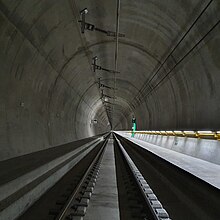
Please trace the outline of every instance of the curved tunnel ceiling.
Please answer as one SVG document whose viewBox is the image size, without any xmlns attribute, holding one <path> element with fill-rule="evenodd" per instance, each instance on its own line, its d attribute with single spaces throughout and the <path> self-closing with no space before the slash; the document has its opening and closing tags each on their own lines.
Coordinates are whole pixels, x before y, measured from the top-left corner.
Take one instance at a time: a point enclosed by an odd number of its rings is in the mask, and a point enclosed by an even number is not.
<svg viewBox="0 0 220 220">
<path fill-rule="evenodd" d="M 101 102 L 101 92 L 98 86 L 98 78 L 101 77 L 101 83 L 114 88 L 114 74 L 98 70 L 94 73 L 91 65 L 93 56 L 98 56 L 98 65 L 111 69 L 115 69 L 115 49 L 116 39 L 99 32 L 86 30 L 83 35 L 80 30 L 80 10 L 87 7 L 89 12 L 86 16 L 86 21 L 102 29 L 116 31 L 116 19 L 117 1 L 79 0 L 20 0 L 16 1 L 0 0 L 0 12 L 1 78 L 0 82 L 1 94 L 1 106 L 2 144 L 8 146 L 17 155 L 34 151 L 61 144 L 110 130 L 110 123 L 113 119 L 113 129 L 130 129 L 132 114 L 137 118 L 138 129 L 219 129 L 218 115 L 220 108 L 220 93 L 219 89 L 220 81 L 220 16 L 219 12 L 220 4 L 219 0 L 172 0 L 168 1 L 154 0 L 120 0 L 120 32 L 126 36 L 119 38 L 118 57 L 118 69 L 121 73 L 116 74 L 116 99 L 108 101 L 114 103 L 113 108 L 110 104 Z M 114 97 L 114 90 L 104 88 L 104 94 Z M 10 157 L 8 150 L 2 158 Z M 93 124 L 95 118 L 99 123 Z"/>
</svg>

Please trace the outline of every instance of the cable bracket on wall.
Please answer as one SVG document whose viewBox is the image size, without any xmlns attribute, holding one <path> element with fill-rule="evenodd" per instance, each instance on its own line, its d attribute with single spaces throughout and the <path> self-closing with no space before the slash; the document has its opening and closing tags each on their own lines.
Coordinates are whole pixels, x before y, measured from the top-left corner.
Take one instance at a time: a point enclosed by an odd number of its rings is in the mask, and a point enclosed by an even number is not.
<svg viewBox="0 0 220 220">
<path fill-rule="evenodd" d="M 114 90 L 114 88 L 101 83 L 101 77 L 98 78 L 98 82 L 99 88 L 103 89 L 101 88 L 106 88 L 112 90 Z"/>
<path fill-rule="evenodd" d="M 114 105 L 115 104 L 104 100 L 103 103 L 106 104 Z"/>
<path fill-rule="evenodd" d="M 77 22 L 81 23 L 81 33 L 85 34 L 85 30 L 92 31 L 96 31 L 107 35 L 108 36 L 112 37 L 116 37 L 116 32 L 104 30 L 99 28 L 95 27 L 95 25 L 86 22 L 86 14 L 88 13 L 88 9 L 86 8 L 80 11 L 81 18 L 82 19 Z M 120 33 L 119 32 L 118 37 L 125 37 L 125 34 Z"/>
<path fill-rule="evenodd" d="M 117 98 L 104 94 L 104 92 L 105 91 L 101 90 L 101 98 L 106 98 L 115 99 Z"/>
<path fill-rule="evenodd" d="M 92 65 L 93 67 L 93 71 L 96 72 L 96 70 L 101 70 L 111 73 L 121 73 L 117 71 L 116 71 L 101 67 L 102 66 L 97 65 L 97 61 L 98 59 L 96 55 L 94 58 L 93 56 L 93 61 Z"/>
</svg>

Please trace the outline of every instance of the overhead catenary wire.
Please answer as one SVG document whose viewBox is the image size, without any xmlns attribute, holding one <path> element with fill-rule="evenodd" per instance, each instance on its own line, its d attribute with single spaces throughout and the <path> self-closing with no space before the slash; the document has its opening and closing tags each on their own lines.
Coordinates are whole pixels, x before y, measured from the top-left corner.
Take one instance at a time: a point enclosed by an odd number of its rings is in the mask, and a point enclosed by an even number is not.
<svg viewBox="0 0 220 220">
<path fill-rule="evenodd" d="M 214 0 L 210 0 L 205 6 L 196 18 L 183 35 L 167 56 L 163 62 L 161 63 L 159 67 L 153 75 L 145 82 L 143 87 L 139 90 L 137 94 L 134 98 L 132 102 L 134 103 L 135 98 L 137 101 L 146 88 L 152 81 L 157 75 L 164 65 L 181 43 L 188 35 L 198 21 L 201 17 L 206 11 L 210 6 L 213 1 Z M 170 72 L 165 76 L 170 75 L 168 74 L 172 71 L 168 71 Z M 179 62 L 178 63 L 179 65 Z M 146 98 L 146 95 L 145 96 Z"/>
<path fill-rule="evenodd" d="M 119 0 L 115 0 L 117 1 L 116 18 L 116 38 L 115 42 L 116 40 L 115 47 L 115 65 L 114 82 L 114 97 L 116 97 L 116 74 L 118 71 L 118 60 L 119 44 L 119 38 L 120 22 L 120 15 L 121 5 L 121 1 Z M 114 107 L 115 103 L 115 98 L 113 102 L 114 103 L 113 107 L 112 116 L 112 127 L 114 122 L 113 119 L 115 119 L 115 111 Z"/>
<path fill-rule="evenodd" d="M 90 62 L 93 58 L 89 52 L 88 46 L 87 45 L 85 36 L 83 36 L 85 30 L 85 26 L 81 26 L 80 29 L 77 23 L 77 29 L 79 33 L 82 32 L 79 34 L 80 38 L 82 44 L 85 49 L 85 53 L 88 60 L 89 65 L 92 72 L 92 76 L 93 76 L 95 80 L 93 81 L 97 82 L 98 78 L 96 76 L 93 72 L 93 67 Z M 79 10 L 75 1 L 69 0 L 69 3 L 75 19 L 73 20 L 77 21 L 81 20 L 80 19 L 79 13 L 81 15 L 82 19 L 80 23 L 84 20 L 84 24 L 85 22 L 85 14 L 87 14 L 89 12 L 87 8 L 85 8 L 78 13 Z M 103 102 L 102 103 L 103 107 L 106 113 L 107 119 L 110 124 L 111 124 L 111 121 L 105 108 L 105 106 Z M 101 94 L 100 90 L 98 90 L 100 95 L 102 95 Z M 94 85 L 97 85 L 97 83 L 94 83 Z M 97 88 L 99 89 L 98 85 Z M 92 109 L 90 106 L 89 107 Z"/>
</svg>

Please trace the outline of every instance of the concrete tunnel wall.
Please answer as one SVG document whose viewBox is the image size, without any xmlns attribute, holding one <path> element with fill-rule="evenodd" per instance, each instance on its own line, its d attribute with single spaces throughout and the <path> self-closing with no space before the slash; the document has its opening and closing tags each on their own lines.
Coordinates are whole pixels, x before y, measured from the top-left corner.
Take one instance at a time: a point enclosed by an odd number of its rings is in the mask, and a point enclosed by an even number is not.
<svg viewBox="0 0 220 220">
<path fill-rule="evenodd" d="M 88 63 L 88 59 L 85 53 L 81 52 L 80 43 L 81 39 L 76 25 L 73 24 L 69 15 L 72 13 L 70 8 L 64 7 L 67 2 L 57 1 L 1 1 L 0 24 L 1 29 L 0 34 L 0 42 L 1 48 L 0 57 L 1 67 L 0 86 L 1 92 L 0 99 L 1 105 L 0 130 L 1 134 L 0 143 L 1 148 L 0 153 L 0 159 L 2 160 L 44 149 L 94 135 L 109 130 L 105 116 L 105 112 L 97 111 L 102 108 L 101 100 L 97 98 L 99 92 L 89 66 L 79 65 L 82 63 Z M 96 125 L 91 124 L 91 119 L 96 119 L 100 122 Z M 68 41 L 67 45 L 63 44 Z"/>
<path fill-rule="evenodd" d="M 131 26 L 130 30 L 137 39 L 138 36 L 140 45 L 144 45 L 146 54 L 148 53 L 154 61 L 155 65 L 145 70 L 145 74 L 149 74 L 145 83 L 138 92 L 135 98 L 131 99 L 131 105 L 134 111 L 130 115 L 119 123 L 117 129 L 124 129 L 123 124 L 128 119 L 129 121 L 134 114 L 137 118 L 137 127 L 139 130 L 150 129 L 154 130 L 163 129 L 189 129 L 203 130 L 208 129 L 219 130 L 219 126 L 218 113 L 220 109 L 220 64 L 219 60 L 220 56 L 220 27 L 219 22 L 220 16 L 219 12 L 220 1 L 150 1 L 145 4 L 142 0 L 140 4 L 132 3 L 137 7 L 133 8 L 128 0 L 127 5 L 122 3 L 121 29 L 125 30 L 124 26 Z M 134 62 L 142 62 L 141 59 L 137 60 L 133 59 Z M 146 65 L 144 61 L 137 66 Z M 129 54 L 129 62 L 133 55 Z M 132 129 L 130 123 L 128 129 Z M 138 49 L 141 53 L 143 48 Z"/>
<path fill-rule="evenodd" d="M 108 118 L 100 96 L 100 91 L 96 82 L 101 76 L 101 82 L 113 87 L 113 76 L 103 72 L 93 73 L 91 67 L 91 60 L 93 56 L 99 56 L 98 65 L 114 69 L 115 39 L 96 32 L 86 32 L 83 36 L 80 32 L 79 19 L 79 11 L 86 7 L 90 10 L 87 16 L 88 21 L 103 29 L 115 31 L 116 24 L 116 1 L 62 0 L 22 0 L 16 1 L 0 0 L 0 72 L 0 160 L 2 160 L 37 151 L 101 133 L 110 130 Z M 116 96 L 113 119 L 113 125 L 115 129 L 131 129 L 131 115 L 137 116 L 138 129 L 219 129 L 218 115 L 220 108 L 220 93 L 219 89 L 220 81 L 220 39 L 219 14 L 220 4 L 218 0 L 209 1 L 199 0 L 162 1 L 158 0 L 146 1 L 121 0 L 120 27 L 120 32 L 125 34 L 125 38 L 119 38 L 119 49 L 118 68 L 121 73 L 116 75 Z M 92 119 L 98 119 L 98 124 L 91 124 Z M 106 95 L 112 95 L 111 91 L 105 90 Z"/>
</svg>

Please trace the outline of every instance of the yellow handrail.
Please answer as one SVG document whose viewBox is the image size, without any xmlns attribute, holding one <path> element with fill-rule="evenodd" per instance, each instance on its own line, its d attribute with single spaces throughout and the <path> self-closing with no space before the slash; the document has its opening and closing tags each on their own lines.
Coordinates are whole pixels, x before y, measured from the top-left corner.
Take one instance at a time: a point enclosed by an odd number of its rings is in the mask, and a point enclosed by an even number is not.
<svg viewBox="0 0 220 220">
<path fill-rule="evenodd" d="M 171 136 L 184 137 L 190 137 L 194 138 L 209 139 L 220 140 L 220 131 L 182 131 L 178 130 L 180 131 L 137 131 L 133 132 L 136 134 L 140 134 L 157 135 Z M 132 131 L 128 131 L 127 133 L 132 133 Z"/>
</svg>

